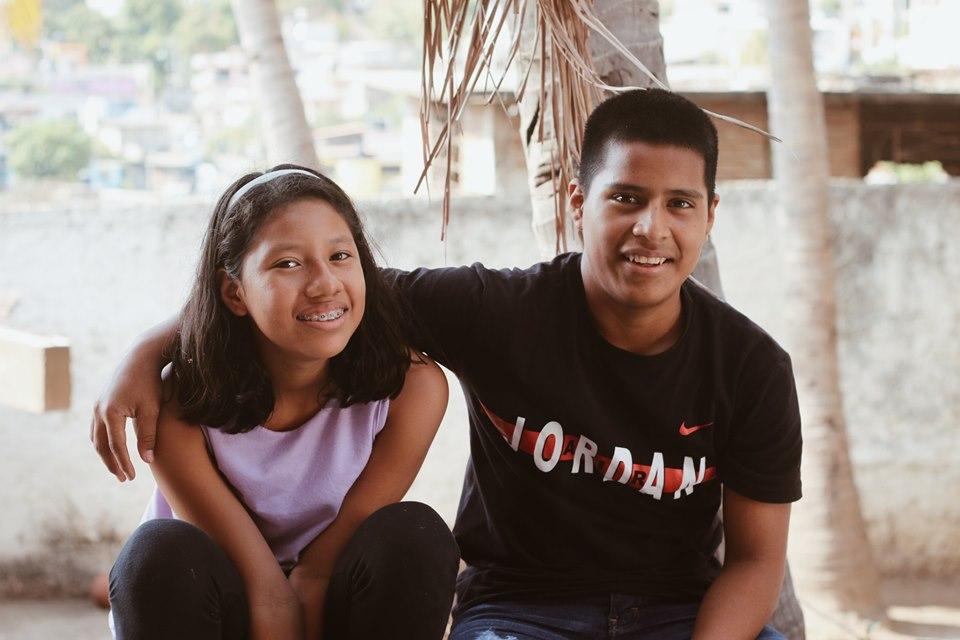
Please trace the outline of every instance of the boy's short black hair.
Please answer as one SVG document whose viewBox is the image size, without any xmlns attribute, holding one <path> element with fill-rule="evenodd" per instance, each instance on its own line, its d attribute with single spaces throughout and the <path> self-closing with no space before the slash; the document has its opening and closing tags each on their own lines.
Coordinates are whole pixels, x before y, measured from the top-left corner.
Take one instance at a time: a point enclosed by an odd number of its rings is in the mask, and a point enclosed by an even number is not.
<svg viewBox="0 0 960 640">
<path fill-rule="evenodd" d="M 703 157 L 705 164 L 704 178 L 710 200 L 714 197 L 718 154 L 717 131 L 709 117 L 700 107 L 681 95 L 668 91 L 653 88 L 644 90 L 633 90 L 616 95 L 602 102 L 590 115 L 585 126 L 578 179 L 584 192 L 588 190 L 593 179 L 602 167 L 607 146 L 611 141 L 628 142 L 638 141 L 656 145 L 670 145 L 691 149 Z"/>
</svg>

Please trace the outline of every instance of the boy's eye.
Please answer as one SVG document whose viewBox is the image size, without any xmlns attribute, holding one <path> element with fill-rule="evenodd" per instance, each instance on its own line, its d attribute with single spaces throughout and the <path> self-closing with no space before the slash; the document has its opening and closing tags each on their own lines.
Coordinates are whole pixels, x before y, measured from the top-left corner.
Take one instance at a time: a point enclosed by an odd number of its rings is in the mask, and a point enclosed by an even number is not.
<svg viewBox="0 0 960 640">
<path fill-rule="evenodd" d="M 342 261 L 347 259 L 351 257 L 349 253 L 345 251 L 338 251 L 331 256 L 331 261 Z"/>
<path fill-rule="evenodd" d="M 682 199 L 675 199 L 670 201 L 669 206 L 675 208 L 683 208 L 685 209 L 690 208 L 694 208 L 694 204 L 688 200 Z"/>
<path fill-rule="evenodd" d="M 625 204 L 637 204 L 640 202 L 636 196 L 630 194 L 616 193 L 611 196 L 611 199 L 618 203 Z"/>
</svg>

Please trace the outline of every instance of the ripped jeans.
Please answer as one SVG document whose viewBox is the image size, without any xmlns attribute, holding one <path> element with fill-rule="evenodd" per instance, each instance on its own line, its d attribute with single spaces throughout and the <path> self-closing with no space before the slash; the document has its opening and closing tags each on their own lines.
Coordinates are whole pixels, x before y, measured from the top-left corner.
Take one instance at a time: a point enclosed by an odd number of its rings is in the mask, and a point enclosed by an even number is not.
<svg viewBox="0 0 960 640">
<path fill-rule="evenodd" d="M 459 614 L 454 620 L 449 640 L 690 640 L 700 604 L 650 604 L 635 596 L 615 594 L 608 596 L 580 599 L 574 602 L 543 603 L 493 602 L 478 604 Z M 784 640 L 783 636 L 767 625 L 761 631 L 756 640 Z"/>
</svg>

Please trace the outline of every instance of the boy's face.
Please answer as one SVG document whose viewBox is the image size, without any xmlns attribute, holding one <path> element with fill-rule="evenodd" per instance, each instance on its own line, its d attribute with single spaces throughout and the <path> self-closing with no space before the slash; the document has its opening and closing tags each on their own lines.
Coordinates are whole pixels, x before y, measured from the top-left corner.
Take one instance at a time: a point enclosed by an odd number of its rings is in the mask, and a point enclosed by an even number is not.
<svg viewBox="0 0 960 640">
<path fill-rule="evenodd" d="M 679 288 L 696 266 L 702 246 L 713 225 L 717 196 L 709 200 L 704 177 L 704 158 L 695 151 L 682 147 L 634 142 L 611 141 L 606 146 L 603 164 L 585 193 L 577 183 L 570 183 L 569 199 L 576 227 L 583 241 L 582 271 L 586 293 L 592 307 L 629 317 L 631 312 L 665 309 L 679 302 Z"/>
</svg>

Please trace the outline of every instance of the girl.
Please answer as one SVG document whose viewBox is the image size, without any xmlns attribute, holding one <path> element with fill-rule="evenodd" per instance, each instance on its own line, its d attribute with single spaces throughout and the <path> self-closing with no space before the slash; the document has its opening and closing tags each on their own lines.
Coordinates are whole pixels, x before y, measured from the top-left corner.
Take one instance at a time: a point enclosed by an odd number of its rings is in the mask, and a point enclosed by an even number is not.
<svg viewBox="0 0 960 640">
<path fill-rule="evenodd" d="M 172 361 L 172 394 L 161 410 L 152 469 L 159 487 L 150 516 L 125 545 L 110 575 L 110 597 L 117 636 L 122 639 L 172 638 L 261 639 L 441 638 L 449 613 L 458 558 L 455 542 L 439 516 L 424 504 L 398 502 L 412 483 L 438 427 L 447 403 L 446 378 L 433 362 L 412 357 L 403 341 L 397 304 L 382 281 L 356 211 L 346 194 L 328 178 L 298 166 L 282 165 L 261 175 L 251 174 L 237 181 L 220 198 L 206 233 L 195 283 L 182 315 Z"/>
</svg>

